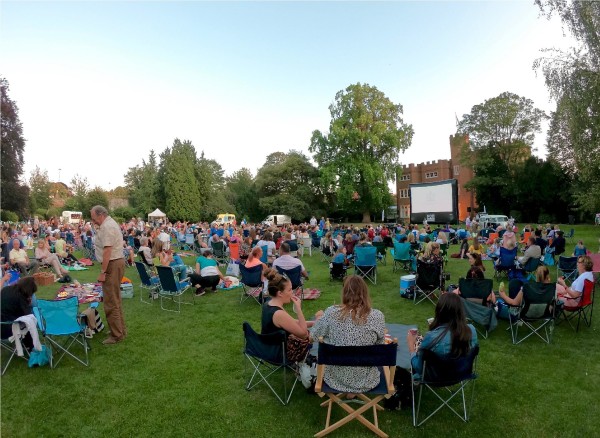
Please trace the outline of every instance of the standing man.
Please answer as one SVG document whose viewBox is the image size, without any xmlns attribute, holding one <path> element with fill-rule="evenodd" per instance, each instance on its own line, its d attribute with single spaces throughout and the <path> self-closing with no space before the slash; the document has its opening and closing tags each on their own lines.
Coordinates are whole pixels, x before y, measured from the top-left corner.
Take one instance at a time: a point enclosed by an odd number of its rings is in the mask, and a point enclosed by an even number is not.
<svg viewBox="0 0 600 438">
<path fill-rule="evenodd" d="M 122 301 L 120 291 L 120 286 L 125 268 L 122 246 L 123 238 L 119 225 L 109 215 L 105 207 L 96 204 L 90 211 L 93 223 L 99 226 L 96 236 L 95 245 L 95 252 L 97 260 L 101 263 L 101 271 L 97 280 L 102 283 L 104 308 L 110 331 L 110 335 L 102 342 L 106 345 L 119 343 L 126 337 L 127 333 L 122 308 Z"/>
<path fill-rule="evenodd" d="M 314 215 L 313 215 L 310 220 L 310 224 L 311 228 L 314 228 L 317 224 L 317 220 Z"/>
</svg>

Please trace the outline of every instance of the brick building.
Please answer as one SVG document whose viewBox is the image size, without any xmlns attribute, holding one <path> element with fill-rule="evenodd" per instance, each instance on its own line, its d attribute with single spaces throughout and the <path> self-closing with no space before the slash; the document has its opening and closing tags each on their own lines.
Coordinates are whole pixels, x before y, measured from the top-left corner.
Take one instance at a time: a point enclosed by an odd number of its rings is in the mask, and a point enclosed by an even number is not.
<svg viewBox="0 0 600 438">
<path fill-rule="evenodd" d="M 467 144 L 469 140 L 467 135 L 457 134 L 449 138 L 451 156 L 450 160 L 443 159 L 435 161 L 428 161 L 424 163 L 416 164 L 403 165 L 402 169 L 402 173 L 396 180 L 398 213 L 400 220 L 409 220 L 410 216 L 410 209 L 409 186 L 412 183 L 426 183 L 446 180 L 451 179 L 456 179 L 458 188 L 458 216 L 461 221 L 465 220 L 471 209 L 476 210 L 477 208 L 474 192 L 465 190 L 464 185 L 473 178 L 473 168 L 460 164 L 460 156 L 462 148 Z"/>
</svg>

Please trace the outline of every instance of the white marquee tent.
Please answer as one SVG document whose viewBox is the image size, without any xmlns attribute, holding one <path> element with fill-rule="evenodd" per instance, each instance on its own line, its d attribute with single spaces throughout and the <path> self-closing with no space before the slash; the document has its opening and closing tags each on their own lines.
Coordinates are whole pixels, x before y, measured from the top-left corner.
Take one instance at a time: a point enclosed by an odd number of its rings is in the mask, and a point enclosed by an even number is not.
<svg viewBox="0 0 600 438">
<path fill-rule="evenodd" d="M 148 214 L 148 221 L 156 220 L 161 219 L 165 219 L 167 215 L 157 208 L 153 212 Z"/>
</svg>

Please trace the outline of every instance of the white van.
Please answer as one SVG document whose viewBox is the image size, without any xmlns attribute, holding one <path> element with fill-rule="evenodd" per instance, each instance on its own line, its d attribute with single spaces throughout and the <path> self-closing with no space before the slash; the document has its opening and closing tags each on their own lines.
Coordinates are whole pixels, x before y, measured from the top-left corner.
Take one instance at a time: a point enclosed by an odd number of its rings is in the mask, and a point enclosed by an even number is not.
<svg viewBox="0 0 600 438">
<path fill-rule="evenodd" d="M 67 224 L 79 224 L 81 219 L 82 219 L 82 212 L 74 211 L 63 211 L 62 214 L 61 219 L 62 223 Z"/>
<path fill-rule="evenodd" d="M 496 228 L 499 226 L 506 228 L 509 220 L 507 216 L 503 215 L 484 215 L 480 217 L 480 224 L 483 228 L 487 228 L 491 227 Z"/>
<path fill-rule="evenodd" d="M 291 217 L 286 215 L 268 215 L 262 222 L 262 224 L 269 226 L 274 226 L 272 225 L 280 226 L 289 225 L 293 222 L 291 222 Z"/>
</svg>

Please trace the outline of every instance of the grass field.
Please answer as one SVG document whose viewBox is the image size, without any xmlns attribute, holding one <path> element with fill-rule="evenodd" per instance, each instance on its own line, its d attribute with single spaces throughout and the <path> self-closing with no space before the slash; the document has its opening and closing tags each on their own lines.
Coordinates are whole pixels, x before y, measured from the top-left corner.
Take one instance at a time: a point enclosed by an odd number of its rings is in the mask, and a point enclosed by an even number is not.
<svg viewBox="0 0 600 438">
<path fill-rule="evenodd" d="M 260 307 L 254 302 L 239 303 L 240 289 L 207 294 L 177 314 L 161 311 L 158 301 L 150 305 L 139 302 L 139 290 L 136 286 L 134 299 L 123 300 L 129 335 L 125 342 L 103 347 L 104 332 L 91 340 L 90 364 L 87 368 L 66 358 L 55 368 L 28 369 L 24 361 L 13 362 L 1 380 L 1 433 L 3 437 L 111 437 L 132 436 L 269 437 L 310 437 L 323 428 L 326 410 L 319 407 L 321 399 L 298 386 L 288 407 L 282 406 L 264 385 L 247 392 L 244 387 L 250 371 L 242 354 L 242 322 L 247 321 L 260 330 Z M 599 321 L 575 334 L 565 323 L 556 328 L 551 346 L 532 338 L 517 346 L 512 346 L 505 321 L 501 321 L 488 340 L 481 340 L 475 396 L 470 422 L 466 424 L 444 410 L 419 429 L 413 428 L 409 411 L 382 412 L 379 425 L 392 437 L 409 436 L 484 436 L 501 437 L 600 436 L 600 350 Z M 394 273 L 389 253 L 387 266 L 379 266 L 377 286 L 369 286 L 374 307 L 383 310 L 387 323 L 416 323 L 425 332 L 427 318 L 433 315 L 433 305 L 424 302 L 417 306 L 399 296 L 399 277 L 406 272 Z M 304 303 L 305 315 L 340 301 L 340 282 L 329 282 L 328 268 L 318 254 L 302 259 L 312 276 L 306 287 L 321 289 L 320 300 Z M 583 238 L 589 250 L 598 251 L 600 227 L 576 226 L 575 239 Z M 331 435 L 339 437 L 374 436 L 358 423 L 354 421 Z M 467 260 L 450 259 L 448 269 L 453 284 L 469 270 Z M 82 283 L 95 281 L 98 271 L 97 263 L 92 269 L 71 275 Z M 52 298 L 60 284 L 40 288 L 37 298 Z M 137 285 L 139 280 L 134 267 L 125 272 Z M 491 262 L 487 262 L 486 277 L 493 277 Z M 455 244 L 449 251 L 458 252 Z M 566 252 L 573 252 L 571 243 Z"/>
</svg>

